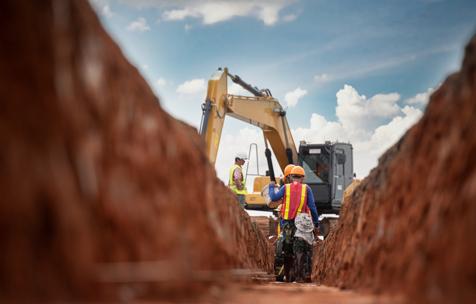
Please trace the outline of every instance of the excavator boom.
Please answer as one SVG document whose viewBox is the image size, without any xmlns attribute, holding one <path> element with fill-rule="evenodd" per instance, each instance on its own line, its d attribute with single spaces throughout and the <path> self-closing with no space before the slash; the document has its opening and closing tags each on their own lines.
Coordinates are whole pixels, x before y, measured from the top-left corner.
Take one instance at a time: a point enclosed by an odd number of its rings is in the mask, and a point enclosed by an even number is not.
<svg viewBox="0 0 476 304">
<path fill-rule="evenodd" d="M 227 67 L 214 73 L 208 83 L 208 87 L 206 100 L 202 107 L 203 113 L 200 130 L 200 134 L 204 137 L 206 145 L 206 151 L 212 164 L 216 161 L 217 153 L 220 141 L 224 120 L 227 115 L 258 127 L 262 129 L 264 137 L 271 147 L 275 155 L 282 170 L 288 163 L 298 163 L 297 150 L 286 117 L 286 113 L 281 105 L 276 99 L 272 97 L 270 90 L 261 90 L 246 83 L 239 76 L 230 74 L 229 75 Z M 228 77 L 254 95 L 256 95 L 251 97 L 234 95 L 228 94 L 227 79 Z"/>
</svg>

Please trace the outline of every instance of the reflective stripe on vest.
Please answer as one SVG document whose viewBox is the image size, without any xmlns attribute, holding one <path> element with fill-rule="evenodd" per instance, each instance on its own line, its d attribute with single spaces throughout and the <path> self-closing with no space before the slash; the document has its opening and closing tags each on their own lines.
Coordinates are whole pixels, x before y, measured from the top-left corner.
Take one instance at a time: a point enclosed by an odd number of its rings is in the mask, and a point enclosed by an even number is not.
<svg viewBox="0 0 476 304">
<path fill-rule="evenodd" d="M 306 192 L 307 188 L 303 183 L 301 193 L 300 204 L 298 208 L 297 214 L 301 213 L 302 209 L 304 205 L 304 201 L 306 196 Z"/>
<path fill-rule="evenodd" d="M 284 219 L 288 219 L 289 218 L 290 200 L 290 184 L 285 184 L 285 188 L 286 192 L 285 196 L 286 196 L 284 212 Z"/>
<path fill-rule="evenodd" d="M 236 194 L 244 195 L 248 193 L 244 184 L 244 179 L 243 174 L 241 174 L 242 176 L 241 180 L 243 187 L 242 191 L 241 189 L 240 191 L 236 186 L 234 179 L 234 174 L 235 170 L 239 168 L 241 171 L 241 166 L 235 164 L 230 168 L 229 177 L 229 181 L 228 185 L 231 190 Z"/>
<path fill-rule="evenodd" d="M 291 184 L 286 184 L 285 187 L 285 201 L 284 205 L 282 209 L 282 214 L 284 219 L 294 219 L 296 215 L 302 212 L 304 207 L 304 211 L 307 212 L 307 208 L 305 206 L 306 201 L 307 187 L 305 184 L 301 184 L 300 198 L 299 202 L 299 206 L 295 207 L 291 210 Z"/>
</svg>

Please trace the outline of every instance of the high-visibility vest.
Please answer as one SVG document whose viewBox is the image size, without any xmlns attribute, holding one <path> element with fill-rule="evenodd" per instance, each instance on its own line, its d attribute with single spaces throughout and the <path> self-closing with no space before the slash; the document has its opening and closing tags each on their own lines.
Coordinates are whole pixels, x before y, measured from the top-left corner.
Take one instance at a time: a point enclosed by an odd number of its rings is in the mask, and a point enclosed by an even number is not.
<svg viewBox="0 0 476 304">
<path fill-rule="evenodd" d="M 293 220 L 297 214 L 302 213 L 308 213 L 309 209 L 307 205 L 307 185 L 295 181 L 295 182 L 285 185 L 285 193 L 283 199 L 284 203 L 281 208 L 281 214 L 283 219 L 288 220 Z"/>
<path fill-rule="evenodd" d="M 234 173 L 236 169 L 240 169 L 241 172 L 241 166 L 235 164 L 230 168 L 229 177 L 229 181 L 228 185 L 231 190 L 236 194 L 243 195 L 247 194 L 246 186 L 244 184 L 244 178 L 242 173 L 241 182 L 243 186 L 243 189 L 241 190 L 238 189 L 235 183 L 234 177 Z"/>
</svg>

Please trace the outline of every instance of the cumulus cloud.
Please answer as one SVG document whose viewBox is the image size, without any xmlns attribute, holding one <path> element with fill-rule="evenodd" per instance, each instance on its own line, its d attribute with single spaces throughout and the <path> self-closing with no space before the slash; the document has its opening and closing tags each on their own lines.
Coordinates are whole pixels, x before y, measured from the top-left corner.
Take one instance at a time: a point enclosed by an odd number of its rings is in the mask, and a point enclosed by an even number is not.
<svg viewBox="0 0 476 304">
<path fill-rule="evenodd" d="M 377 163 L 378 157 L 401 137 L 422 115 L 422 110 L 406 104 L 402 109 L 397 103 L 401 96 L 395 93 L 387 94 L 377 94 L 369 99 L 359 93 L 353 86 L 345 85 L 343 89 L 339 90 L 336 95 L 337 101 L 336 113 L 337 121 L 330 121 L 315 112 L 311 116 L 308 127 L 293 129 L 293 135 L 297 144 L 301 139 L 311 143 L 321 143 L 327 140 L 353 143 L 354 151 L 354 170 L 359 178 L 365 177 L 368 173 Z"/>
<path fill-rule="evenodd" d="M 184 82 L 177 87 L 176 92 L 180 94 L 187 94 L 185 95 L 197 94 L 202 93 L 203 95 L 206 89 L 206 83 L 204 79 L 193 79 Z"/>
<path fill-rule="evenodd" d="M 230 20 L 235 17 L 252 17 L 261 21 L 266 25 L 270 26 L 275 24 L 279 19 L 279 14 L 282 9 L 296 1 L 292 0 L 246 0 L 234 1 L 212 0 L 185 0 L 181 1 L 163 0 L 123 0 L 135 7 L 156 7 L 162 10 L 162 20 L 171 21 L 184 20 L 188 18 L 194 18 L 201 19 L 203 24 L 213 24 Z M 287 17 L 288 19 L 294 17 Z"/>
<path fill-rule="evenodd" d="M 133 32 L 145 32 L 150 30 L 150 28 L 148 24 L 146 19 L 142 17 L 139 17 L 139 18 L 135 20 L 128 24 L 127 29 L 128 31 Z"/>
<path fill-rule="evenodd" d="M 400 108 L 397 103 L 401 96 L 397 93 L 381 94 L 377 94 L 370 98 L 368 98 L 364 95 L 360 95 L 352 86 L 346 84 L 343 89 L 339 90 L 336 95 L 337 101 L 336 114 L 340 121 L 348 130 L 363 129 L 370 129 L 379 125 L 384 121 L 400 112 Z"/>
<path fill-rule="evenodd" d="M 307 91 L 299 87 L 294 90 L 287 93 L 286 93 L 284 98 L 287 106 L 290 107 L 295 107 L 298 103 L 301 98 L 307 94 Z"/>
<path fill-rule="evenodd" d="M 378 159 L 388 148 L 398 141 L 401 137 L 423 114 L 421 110 L 411 105 L 399 106 L 397 102 L 400 97 L 397 93 L 385 94 L 376 94 L 371 98 L 367 98 L 351 86 L 346 86 L 337 92 L 336 97 L 338 104 L 336 108 L 336 119 L 330 121 L 320 114 L 312 113 L 307 126 L 292 129 L 293 137 L 297 145 L 302 139 L 310 143 L 323 143 L 327 140 L 345 142 L 350 142 L 354 149 L 354 171 L 359 179 L 365 177 L 373 167 L 377 165 Z M 237 152 L 248 152 L 249 143 L 258 143 L 260 171 L 262 174 L 267 170 L 267 166 L 263 151 L 265 149 L 261 130 L 253 127 L 247 127 L 239 130 L 237 134 L 223 134 L 215 168 L 219 177 L 226 183 L 228 178 L 228 171 L 233 161 L 233 155 Z M 256 173 L 256 161 L 253 153 L 250 165 L 250 173 Z M 386 117 L 380 124 L 362 123 L 366 120 L 381 119 Z M 273 163 L 278 175 L 282 172 L 274 158 Z M 251 179 L 247 183 L 249 190 L 253 187 Z"/>
<path fill-rule="evenodd" d="M 425 92 L 419 93 L 412 97 L 405 100 L 405 103 L 411 105 L 424 106 L 428 103 L 430 95 L 436 90 L 434 88 L 430 88 Z"/>
</svg>

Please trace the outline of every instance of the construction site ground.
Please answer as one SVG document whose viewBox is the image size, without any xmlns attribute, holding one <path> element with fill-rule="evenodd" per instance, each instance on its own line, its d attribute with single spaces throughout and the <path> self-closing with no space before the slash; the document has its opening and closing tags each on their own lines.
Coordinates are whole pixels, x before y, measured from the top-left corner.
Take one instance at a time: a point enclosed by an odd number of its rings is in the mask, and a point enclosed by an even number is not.
<svg viewBox="0 0 476 304">
<path fill-rule="evenodd" d="M 372 304 L 380 303 L 384 304 L 391 303 L 396 304 L 403 303 L 401 298 L 394 296 L 375 295 L 375 294 L 341 290 L 335 287 L 321 286 L 314 283 L 289 283 L 273 282 L 272 281 L 265 283 L 236 283 L 223 290 L 215 288 L 193 303 L 226 303 L 247 304 L 251 303 L 256 304 L 291 304 L 306 303 L 335 304 L 339 303 L 346 304 Z"/>
</svg>

